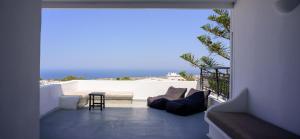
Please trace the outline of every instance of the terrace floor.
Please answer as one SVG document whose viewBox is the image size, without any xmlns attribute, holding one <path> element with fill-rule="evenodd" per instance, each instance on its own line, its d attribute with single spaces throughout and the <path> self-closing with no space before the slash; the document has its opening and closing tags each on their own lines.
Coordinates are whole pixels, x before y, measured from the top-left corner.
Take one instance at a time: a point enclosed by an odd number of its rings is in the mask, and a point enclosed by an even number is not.
<svg viewBox="0 0 300 139">
<path fill-rule="evenodd" d="M 90 111 L 86 108 L 77 110 L 59 110 L 49 114 L 42 118 L 40 122 L 40 133 L 41 139 L 101 139 L 99 138 L 108 139 L 204 139 L 209 138 L 205 135 L 208 131 L 208 126 L 204 120 L 204 112 L 185 117 L 171 114 L 164 111 L 145 107 L 108 107 L 105 110 L 101 111 L 99 109 Z"/>
</svg>

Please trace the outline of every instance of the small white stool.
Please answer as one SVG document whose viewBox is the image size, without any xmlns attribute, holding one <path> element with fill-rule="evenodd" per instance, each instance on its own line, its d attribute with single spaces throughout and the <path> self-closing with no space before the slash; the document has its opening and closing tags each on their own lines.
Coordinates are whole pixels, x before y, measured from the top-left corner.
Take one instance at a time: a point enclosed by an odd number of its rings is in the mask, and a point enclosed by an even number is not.
<svg viewBox="0 0 300 139">
<path fill-rule="evenodd" d="M 60 96 L 59 105 L 60 108 L 65 109 L 73 109 L 73 110 L 77 109 L 79 101 L 81 97 L 82 96 L 76 95 L 62 95 L 64 96 Z"/>
</svg>

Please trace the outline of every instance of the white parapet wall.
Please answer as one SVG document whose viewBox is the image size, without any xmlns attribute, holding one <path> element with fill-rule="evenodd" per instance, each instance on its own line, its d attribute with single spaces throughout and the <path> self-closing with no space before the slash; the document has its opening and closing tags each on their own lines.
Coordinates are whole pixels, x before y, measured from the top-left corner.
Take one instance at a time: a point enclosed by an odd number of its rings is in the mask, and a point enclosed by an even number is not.
<svg viewBox="0 0 300 139">
<path fill-rule="evenodd" d="M 59 97 L 60 95 L 61 97 L 62 92 L 59 84 L 50 84 L 52 85 L 48 85 L 42 86 L 40 88 L 40 116 L 42 116 L 53 110 L 58 107 Z"/>
<path fill-rule="evenodd" d="M 50 112 L 58 108 L 59 102 L 59 97 L 65 93 L 63 92 L 77 90 L 78 84 L 78 82 L 76 81 L 69 81 L 71 82 L 66 82 L 58 83 L 54 84 L 44 85 L 40 87 L 40 115 L 41 117 Z"/>
<path fill-rule="evenodd" d="M 107 80 L 80 80 L 82 81 L 77 81 L 78 83 L 78 89 L 81 90 L 102 91 L 108 91 L 121 92 L 119 93 L 126 92 L 132 92 L 133 94 L 133 99 L 144 100 L 148 99 L 147 98 L 147 97 L 152 96 L 161 95 L 165 93 L 170 86 L 185 88 L 188 88 L 188 90 L 191 88 L 196 88 L 197 82 L 195 81 L 167 81 L 147 80 L 141 80 L 127 81 Z"/>
<path fill-rule="evenodd" d="M 146 100 L 150 96 L 155 96 L 164 94 L 170 86 L 185 88 L 189 89 L 192 88 L 196 88 L 197 82 L 195 81 L 168 81 L 146 80 L 120 81 L 114 80 L 74 80 L 76 81 L 71 81 L 41 86 L 40 89 L 40 115 L 41 117 L 50 112 L 58 108 L 59 104 L 59 100 L 60 96 L 65 95 L 72 95 L 72 92 L 76 92 L 81 91 L 86 92 L 84 93 L 95 91 L 110 91 L 114 92 L 123 93 L 129 92 L 133 93 L 133 99 L 140 100 Z"/>
</svg>

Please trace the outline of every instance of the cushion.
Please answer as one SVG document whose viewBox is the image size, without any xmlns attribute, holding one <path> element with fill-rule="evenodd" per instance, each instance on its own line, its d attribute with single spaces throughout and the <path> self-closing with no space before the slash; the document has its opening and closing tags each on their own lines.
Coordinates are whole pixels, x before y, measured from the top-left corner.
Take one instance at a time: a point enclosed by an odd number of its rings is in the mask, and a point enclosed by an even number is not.
<svg viewBox="0 0 300 139">
<path fill-rule="evenodd" d="M 211 111 L 207 113 L 208 118 L 220 128 L 228 135 L 234 139 L 234 138 L 239 139 L 293 139 L 300 138 L 300 137 L 285 130 L 266 122 L 251 115 L 246 113 L 230 112 L 213 112 Z"/>
<path fill-rule="evenodd" d="M 169 87 L 165 95 L 172 99 L 175 99 L 184 98 L 185 94 L 187 90 L 187 88 L 176 88 L 172 86 L 170 87 Z"/>
<path fill-rule="evenodd" d="M 167 112 L 173 113 L 179 115 L 185 116 L 193 114 L 204 111 L 205 110 L 204 101 L 204 92 L 202 91 L 198 91 L 200 92 L 193 93 L 193 94 L 189 96 L 184 99 L 176 100 L 167 102 L 166 107 Z"/>
<path fill-rule="evenodd" d="M 59 105 L 60 108 L 65 109 L 77 109 L 78 104 L 81 96 L 71 95 L 63 95 L 65 96 L 60 96 Z"/>
<path fill-rule="evenodd" d="M 182 98 L 184 98 L 185 94 L 187 90 L 187 88 L 177 88 L 170 86 L 172 87 L 169 87 L 165 95 L 161 95 L 153 97 L 148 97 L 147 100 L 147 105 L 150 106 L 153 101 L 159 99 L 164 98 L 168 100 L 176 100 Z"/>
<path fill-rule="evenodd" d="M 107 95 L 105 97 L 106 100 L 132 100 L 133 98 L 133 93 L 118 93 L 120 94 L 114 93 L 107 93 Z"/>
<path fill-rule="evenodd" d="M 193 88 L 191 88 L 188 93 L 186 97 L 187 97 L 195 93 L 201 91 Z"/>
<path fill-rule="evenodd" d="M 180 100 L 169 101 L 166 105 L 166 111 L 171 113 L 184 116 L 185 115 L 189 115 L 189 113 L 186 107 L 187 107 L 187 105 L 185 101 L 184 103 L 185 99 L 182 99 Z"/>
<path fill-rule="evenodd" d="M 163 110 L 165 109 L 166 105 L 169 100 L 164 98 L 159 98 L 161 99 L 154 100 L 151 104 L 150 102 L 149 107 L 155 108 Z"/>
<path fill-rule="evenodd" d="M 87 95 L 81 95 L 78 103 L 78 108 L 82 108 L 86 106 L 87 105 L 89 100 L 89 96 Z"/>
<path fill-rule="evenodd" d="M 158 99 L 164 98 L 166 96 L 164 95 L 158 95 L 160 96 L 152 97 L 148 97 L 147 100 L 147 104 L 148 106 L 154 101 Z"/>
<path fill-rule="evenodd" d="M 202 92 L 204 92 L 204 96 L 205 100 L 204 98 L 205 109 L 207 109 L 208 101 L 208 96 L 210 95 L 211 91 L 209 90 L 205 91 Z M 186 97 L 188 97 L 193 94 L 197 92 L 199 92 L 201 91 L 193 88 L 191 88 L 188 93 Z"/>
</svg>

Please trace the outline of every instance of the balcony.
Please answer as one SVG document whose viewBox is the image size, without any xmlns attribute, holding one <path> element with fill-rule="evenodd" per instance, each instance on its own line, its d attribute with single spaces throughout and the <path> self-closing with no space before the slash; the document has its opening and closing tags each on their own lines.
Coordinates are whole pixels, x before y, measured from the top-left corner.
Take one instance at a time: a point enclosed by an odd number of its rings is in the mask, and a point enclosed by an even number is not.
<svg viewBox="0 0 300 139">
<path fill-rule="evenodd" d="M 179 116 L 165 112 L 167 111 L 153 109 L 147 107 L 145 99 L 149 96 L 153 96 L 162 94 L 171 86 L 188 88 L 188 89 L 197 87 L 197 81 L 171 81 L 143 80 L 128 81 L 104 80 L 77 80 L 71 81 L 46 85 L 41 86 L 40 91 L 40 129 L 41 139 L 61 139 L 65 138 L 80 139 L 108 138 L 117 139 L 121 138 L 136 139 L 144 138 L 147 139 L 159 138 L 170 139 L 186 139 L 207 138 L 208 126 L 204 120 L 204 112 L 188 116 Z M 71 92 L 82 92 L 86 94 L 90 93 L 92 91 L 117 92 L 121 93 L 132 92 L 133 94 L 133 102 L 119 101 L 108 101 L 105 110 L 101 111 L 97 109 L 89 111 L 87 107 L 75 110 L 69 110 L 59 109 L 59 99 L 61 95 L 72 95 Z"/>
</svg>

